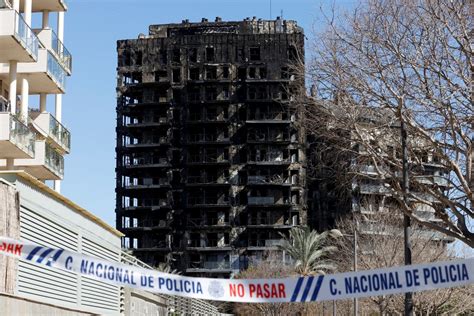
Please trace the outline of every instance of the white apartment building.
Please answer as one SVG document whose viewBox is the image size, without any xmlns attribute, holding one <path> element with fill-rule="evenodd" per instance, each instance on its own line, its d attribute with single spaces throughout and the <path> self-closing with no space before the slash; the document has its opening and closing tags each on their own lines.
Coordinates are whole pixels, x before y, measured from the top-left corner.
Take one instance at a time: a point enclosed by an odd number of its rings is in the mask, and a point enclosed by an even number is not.
<svg viewBox="0 0 474 316">
<path fill-rule="evenodd" d="M 64 18 L 67 7 L 65 0 L 0 0 L 0 170 L 22 169 L 40 181 L 53 180 L 55 190 L 60 193 L 60 182 L 64 174 L 64 155 L 70 152 L 70 132 L 62 124 L 62 96 L 66 91 L 66 78 L 71 75 L 72 65 L 72 57 L 64 44 Z M 54 113 L 46 112 L 47 97 L 55 99 Z M 32 25 L 33 14 L 41 15 L 41 25 Z M 53 13 L 57 15 L 57 26 L 50 25 L 50 17 Z M 29 101 L 37 99 L 37 103 L 29 105 Z"/>
<path fill-rule="evenodd" d="M 44 246 L 67 249 L 113 261 L 121 261 L 121 233 L 92 214 L 60 194 L 60 183 L 64 174 L 64 155 L 70 153 L 70 132 L 62 124 L 62 96 L 66 91 L 66 78 L 71 75 L 72 57 L 64 44 L 64 19 L 67 6 L 65 0 L 0 0 L 0 192 L 0 235 L 31 241 Z M 0 262 L 0 275 L 9 285 L 0 289 L 0 300 L 5 307 L 1 313 L 16 315 L 57 314 L 66 315 L 121 314 L 121 294 L 119 287 L 75 274 L 35 265 L 21 260 L 13 262 L 2 256 Z M 54 181 L 53 189 L 46 185 L 47 180 Z M 48 112 L 47 108 L 52 108 L 54 98 L 54 111 Z M 50 24 L 50 18 L 58 23 Z M 40 22 L 33 26 L 32 21 Z"/>
</svg>

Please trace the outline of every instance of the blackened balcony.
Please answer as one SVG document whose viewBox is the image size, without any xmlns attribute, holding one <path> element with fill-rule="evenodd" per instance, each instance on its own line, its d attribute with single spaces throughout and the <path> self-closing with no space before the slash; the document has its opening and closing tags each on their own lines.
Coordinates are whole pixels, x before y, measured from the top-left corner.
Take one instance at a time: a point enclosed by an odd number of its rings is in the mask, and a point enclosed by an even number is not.
<svg viewBox="0 0 474 316">
<path fill-rule="evenodd" d="M 162 136 L 160 137 L 156 137 L 145 139 L 135 139 L 132 144 L 132 142 L 126 144 L 125 147 L 128 148 L 152 147 L 163 146 L 167 146 L 171 145 L 171 141 L 172 141 L 171 137 L 167 136 Z"/>
<path fill-rule="evenodd" d="M 256 112 L 252 113 L 249 113 L 247 118 L 246 123 L 255 124 L 262 124 L 260 123 L 269 124 L 287 124 L 291 123 L 291 121 L 288 114 L 287 113 L 279 112 Z"/>
<path fill-rule="evenodd" d="M 130 159 L 126 159 L 124 165 L 124 167 L 129 169 L 144 168 L 166 168 L 171 167 L 171 165 L 168 160 L 167 158 L 147 157 L 138 157 L 136 158 Z"/>
<path fill-rule="evenodd" d="M 219 164 L 217 165 L 226 164 L 230 164 L 230 162 L 228 158 L 223 154 L 208 155 L 200 154 L 192 154 L 188 156 L 187 163 L 191 165 L 210 165 Z"/>
<path fill-rule="evenodd" d="M 265 176 L 257 175 L 255 176 L 249 175 L 247 179 L 247 184 L 250 185 L 285 185 L 290 186 L 291 184 L 288 178 L 285 178 L 285 177 L 281 175 L 276 174 L 274 175 L 269 175 Z"/>
<path fill-rule="evenodd" d="M 186 184 L 189 186 L 212 185 L 229 185 L 229 177 L 219 176 L 220 177 L 207 175 L 208 176 L 189 176 L 188 175 Z"/>
<path fill-rule="evenodd" d="M 230 144 L 230 142 L 229 138 L 221 134 L 215 134 L 207 133 L 209 134 L 197 133 L 193 133 L 188 136 L 187 141 L 188 144 Z"/>
<path fill-rule="evenodd" d="M 187 199 L 187 207 L 201 207 L 205 206 L 210 207 L 229 207 L 230 203 L 228 197 L 200 197 L 202 196 L 196 197 L 192 196 Z"/>
<path fill-rule="evenodd" d="M 232 272 L 230 271 L 239 269 L 238 266 L 234 268 L 232 266 L 231 262 L 223 260 L 219 261 L 210 261 L 196 262 L 192 262 L 190 266 L 186 271 L 188 273 L 211 272 L 215 273 L 222 272 Z"/>
<path fill-rule="evenodd" d="M 145 189 L 165 189 L 170 188 L 170 181 L 166 178 L 161 178 L 157 179 L 154 179 L 148 183 L 125 183 L 123 186 L 124 189 L 136 190 Z"/>
</svg>

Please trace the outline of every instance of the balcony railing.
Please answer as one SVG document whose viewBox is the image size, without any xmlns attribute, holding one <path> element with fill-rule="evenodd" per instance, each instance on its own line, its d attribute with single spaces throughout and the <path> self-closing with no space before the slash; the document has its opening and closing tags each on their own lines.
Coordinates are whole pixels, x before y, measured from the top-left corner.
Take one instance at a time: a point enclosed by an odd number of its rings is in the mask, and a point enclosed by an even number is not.
<svg viewBox="0 0 474 316">
<path fill-rule="evenodd" d="M 265 241 L 265 246 L 268 247 L 274 247 L 285 244 L 283 239 L 268 239 L 266 240 Z"/>
<path fill-rule="evenodd" d="M 33 157 L 35 153 L 35 136 L 33 132 L 24 124 L 20 121 L 14 116 L 10 114 L 10 129 L 11 133 L 10 136 L 10 141 L 23 150 L 29 154 L 29 156 Z"/>
<path fill-rule="evenodd" d="M 201 176 L 188 176 L 187 179 L 189 184 L 227 184 L 229 180 L 227 177 L 221 176 L 218 177 L 214 176 L 209 176 L 205 177 Z"/>
<path fill-rule="evenodd" d="M 260 112 L 259 114 L 255 113 L 250 113 L 248 116 L 247 120 L 262 120 L 281 121 L 288 120 L 290 119 L 286 118 L 287 114 L 286 113 L 278 112 Z"/>
<path fill-rule="evenodd" d="M 66 73 L 61 65 L 57 59 L 52 55 L 50 51 L 48 51 L 47 60 L 47 71 L 48 73 L 55 82 L 64 90 L 66 87 Z"/>
<path fill-rule="evenodd" d="M 52 148 L 49 144 L 45 144 L 45 163 L 49 169 L 50 169 L 57 174 L 62 176 L 64 173 L 64 159 L 62 155 L 61 155 Z"/>
<path fill-rule="evenodd" d="M 226 261 L 222 260 L 224 261 L 205 261 L 202 263 L 202 267 L 205 269 L 226 269 L 231 269 L 231 265 L 230 262 Z"/>
<path fill-rule="evenodd" d="M 289 184 L 289 183 L 288 179 L 284 179 L 284 177 L 276 174 L 275 175 L 269 176 L 248 176 L 248 179 L 247 183 L 250 184 Z"/>
<path fill-rule="evenodd" d="M 49 133 L 52 138 L 59 144 L 69 152 L 70 148 L 71 138 L 70 132 L 58 121 L 51 115 L 49 115 Z"/>
<path fill-rule="evenodd" d="M 15 36 L 23 45 L 28 52 L 33 56 L 36 61 L 38 57 L 39 41 L 36 35 L 28 25 L 21 15 L 15 11 Z M 0 3 L 0 8 L 2 8 L 1 1 Z"/>
<path fill-rule="evenodd" d="M 57 55 L 59 59 L 60 64 L 67 70 L 70 72 L 72 71 L 72 56 L 70 53 L 58 37 L 56 33 L 53 31 L 51 31 L 52 37 L 51 41 L 53 50 Z"/>
<path fill-rule="evenodd" d="M 226 198 L 211 198 L 193 197 L 189 197 L 187 200 L 187 204 L 188 206 L 199 205 L 229 205 L 229 200 Z"/>
<path fill-rule="evenodd" d="M 188 142 L 224 142 L 229 140 L 228 137 L 223 136 L 216 134 L 190 134 L 188 138 Z"/>
<path fill-rule="evenodd" d="M 263 205 L 274 204 L 275 202 L 275 198 L 273 197 L 248 197 L 248 204 L 251 205 Z"/>
</svg>

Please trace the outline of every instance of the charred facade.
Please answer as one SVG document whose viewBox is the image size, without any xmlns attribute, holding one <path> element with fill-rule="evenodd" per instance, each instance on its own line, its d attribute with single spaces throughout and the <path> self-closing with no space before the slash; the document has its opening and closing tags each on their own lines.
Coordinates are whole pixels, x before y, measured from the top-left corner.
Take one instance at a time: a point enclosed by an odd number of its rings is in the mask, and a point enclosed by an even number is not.
<svg viewBox="0 0 474 316">
<path fill-rule="evenodd" d="M 307 225 L 305 201 L 305 132 L 297 125 L 298 115 L 292 106 L 293 96 L 304 90 L 304 82 L 292 74 L 290 64 L 298 58 L 303 58 L 304 34 L 294 21 L 277 20 L 267 21 L 252 19 L 236 22 L 222 22 L 218 17 L 215 22 L 190 23 L 186 20 L 179 24 L 151 25 L 148 36 L 141 36 L 137 39 L 118 41 L 117 124 L 116 208 L 117 228 L 124 233 L 123 247 L 131 249 L 136 256 L 153 266 L 165 261 L 186 274 L 224 276 L 245 268 L 254 260 L 258 260 L 273 250 L 292 226 Z"/>
</svg>

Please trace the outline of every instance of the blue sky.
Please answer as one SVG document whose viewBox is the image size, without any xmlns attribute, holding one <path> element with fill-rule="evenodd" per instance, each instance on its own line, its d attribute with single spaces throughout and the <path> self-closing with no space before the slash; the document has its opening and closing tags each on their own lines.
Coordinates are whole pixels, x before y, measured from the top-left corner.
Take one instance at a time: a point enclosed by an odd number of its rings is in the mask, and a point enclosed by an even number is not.
<svg viewBox="0 0 474 316">
<path fill-rule="evenodd" d="M 175 0 L 171 1 L 157 0 L 69 0 L 69 9 L 65 18 L 65 45 L 73 55 L 73 76 L 67 81 L 67 93 L 64 97 L 63 114 L 63 122 L 72 132 L 72 153 L 66 157 L 65 176 L 62 186 L 62 194 L 102 218 L 111 225 L 115 227 L 115 170 L 115 115 L 116 59 L 116 40 L 120 39 L 135 38 L 141 33 L 147 34 L 149 24 L 177 22 L 187 18 L 191 21 L 200 21 L 203 16 L 212 21 L 217 15 L 226 20 L 241 20 L 246 17 L 256 16 L 260 18 L 268 19 L 270 15 L 270 0 Z M 304 27 L 308 37 L 320 16 L 320 5 L 332 4 L 332 0 L 272 0 L 272 14 L 274 19 L 283 10 L 284 18 L 297 20 L 300 26 Z M 337 5 L 343 7 L 354 2 L 351 0 L 336 0 Z M 55 24 L 55 17 L 51 16 L 51 25 Z M 54 100 L 50 95 L 48 105 Z"/>
</svg>

